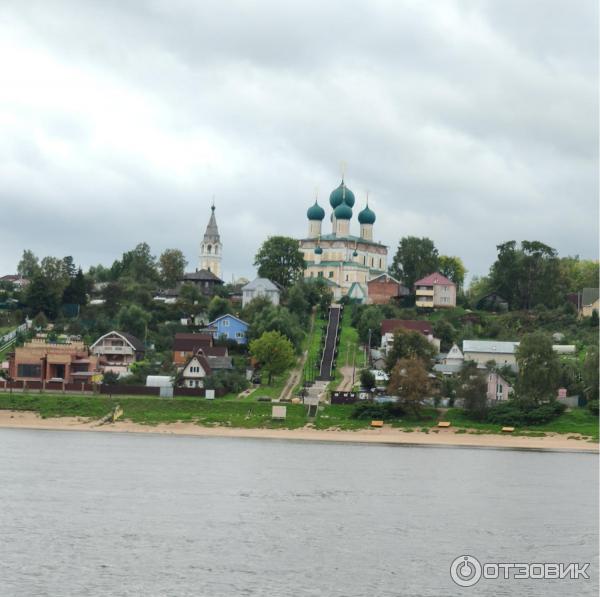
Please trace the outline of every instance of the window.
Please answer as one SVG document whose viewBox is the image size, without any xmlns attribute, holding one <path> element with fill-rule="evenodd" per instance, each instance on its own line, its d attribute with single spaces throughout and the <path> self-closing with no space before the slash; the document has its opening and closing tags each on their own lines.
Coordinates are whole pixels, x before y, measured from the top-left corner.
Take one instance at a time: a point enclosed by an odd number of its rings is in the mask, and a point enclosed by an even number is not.
<svg viewBox="0 0 600 597">
<path fill-rule="evenodd" d="M 225 320 L 221 320 L 223 321 L 221 322 L 223 327 L 229 327 L 230 323 L 230 321 L 226 319 Z"/>
<path fill-rule="evenodd" d="M 329 278 L 333 278 L 334 277 L 334 273 L 333 271 L 329 271 L 328 276 Z"/>
<path fill-rule="evenodd" d="M 381 270 L 382 266 L 382 258 L 380 258 L 379 261 L 379 267 Z"/>
<path fill-rule="evenodd" d="M 348 281 L 349 280 L 349 276 L 347 273 L 345 276 L 345 281 Z"/>
<path fill-rule="evenodd" d="M 374 265 L 374 259 L 375 258 L 371 257 L 371 267 L 375 266 Z"/>
<path fill-rule="evenodd" d="M 207 247 L 207 253 L 210 254 L 211 254 L 212 248 L 213 247 L 209 244 Z"/>
<path fill-rule="evenodd" d="M 17 368 L 17 377 L 41 377 L 41 365 L 37 364 L 19 364 Z"/>
<path fill-rule="evenodd" d="M 323 277 L 323 272 L 321 271 L 318 272 L 318 277 Z"/>
<path fill-rule="evenodd" d="M 236 332 L 236 338 L 245 338 L 245 332 Z"/>
<path fill-rule="evenodd" d="M 366 256 L 363 256 L 363 264 L 366 265 Z"/>
</svg>

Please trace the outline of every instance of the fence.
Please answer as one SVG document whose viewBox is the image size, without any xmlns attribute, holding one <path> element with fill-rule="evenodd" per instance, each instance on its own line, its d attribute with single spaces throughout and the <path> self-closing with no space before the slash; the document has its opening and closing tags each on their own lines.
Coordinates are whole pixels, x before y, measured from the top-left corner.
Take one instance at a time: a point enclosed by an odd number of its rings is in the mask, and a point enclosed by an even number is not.
<svg viewBox="0 0 600 597">
<path fill-rule="evenodd" d="M 331 396 L 331 404 L 351 404 L 357 402 L 357 397 L 356 393 L 352 392 L 333 392 Z"/>
<path fill-rule="evenodd" d="M 14 380 L 9 382 L 0 378 L 0 391 L 16 390 L 22 392 L 28 391 L 72 393 L 99 393 L 103 395 L 156 396 L 160 396 L 160 388 L 137 385 L 120 384 L 116 385 L 96 385 L 78 382 L 72 383 L 55 382 L 35 380 Z M 206 392 L 205 388 L 173 388 L 173 397 L 205 397 Z M 215 389 L 214 393 L 215 397 L 223 397 L 227 392 L 223 389 Z"/>
</svg>

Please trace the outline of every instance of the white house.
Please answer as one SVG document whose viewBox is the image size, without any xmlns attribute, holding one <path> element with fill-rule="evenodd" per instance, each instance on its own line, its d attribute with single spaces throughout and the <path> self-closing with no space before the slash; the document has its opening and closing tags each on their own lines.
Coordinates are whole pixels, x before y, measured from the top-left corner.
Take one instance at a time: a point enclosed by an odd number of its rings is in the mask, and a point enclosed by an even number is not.
<svg viewBox="0 0 600 597">
<path fill-rule="evenodd" d="M 520 342 L 508 341 L 486 340 L 463 340 L 463 353 L 465 361 L 474 361 L 482 366 L 493 360 L 500 367 L 507 365 L 516 370 L 517 366 L 516 359 L 516 350 Z"/>
<path fill-rule="evenodd" d="M 280 290 L 273 282 L 268 279 L 259 277 L 242 287 L 242 307 L 244 307 L 253 300 L 260 297 L 265 297 L 275 306 L 279 305 L 280 299 Z"/>
<path fill-rule="evenodd" d="M 185 387 L 192 388 L 204 388 L 204 379 L 212 374 L 212 372 L 207 359 L 200 350 L 189 359 L 181 372 L 181 378 Z"/>
</svg>

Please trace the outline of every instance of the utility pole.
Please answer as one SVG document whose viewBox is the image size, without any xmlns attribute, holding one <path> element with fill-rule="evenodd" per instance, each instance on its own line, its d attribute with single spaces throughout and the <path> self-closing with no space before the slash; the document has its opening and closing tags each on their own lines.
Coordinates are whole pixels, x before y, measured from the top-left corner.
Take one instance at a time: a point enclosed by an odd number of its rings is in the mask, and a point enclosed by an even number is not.
<svg viewBox="0 0 600 597">
<path fill-rule="evenodd" d="M 368 333 L 368 338 L 367 355 L 366 362 L 370 370 L 371 358 L 371 336 L 372 332 L 371 328 L 369 328 Z"/>
</svg>

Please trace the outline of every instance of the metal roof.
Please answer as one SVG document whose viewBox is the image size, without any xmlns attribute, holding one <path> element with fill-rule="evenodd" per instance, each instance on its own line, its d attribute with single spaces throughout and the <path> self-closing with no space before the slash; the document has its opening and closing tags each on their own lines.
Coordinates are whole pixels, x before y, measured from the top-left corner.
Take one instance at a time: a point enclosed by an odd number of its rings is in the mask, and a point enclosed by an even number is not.
<svg viewBox="0 0 600 597">
<path fill-rule="evenodd" d="M 496 354 L 514 354 L 520 343 L 518 342 L 501 341 L 491 340 L 463 340 L 463 353 L 472 352 L 480 352 Z"/>
</svg>

